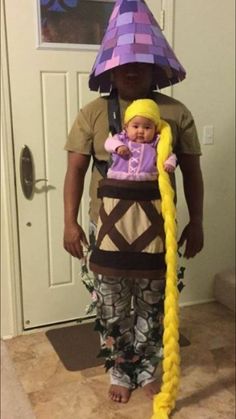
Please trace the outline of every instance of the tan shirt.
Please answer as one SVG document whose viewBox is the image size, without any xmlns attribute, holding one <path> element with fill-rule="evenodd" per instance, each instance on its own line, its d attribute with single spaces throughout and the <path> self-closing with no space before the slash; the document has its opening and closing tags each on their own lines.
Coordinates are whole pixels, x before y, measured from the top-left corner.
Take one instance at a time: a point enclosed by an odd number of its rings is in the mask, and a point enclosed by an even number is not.
<svg viewBox="0 0 236 419">
<path fill-rule="evenodd" d="M 69 134 L 65 147 L 66 151 L 76 152 L 81 154 L 90 155 L 94 154 L 98 160 L 108 160 L 109 156 L 104 147 L 104 143 L 109 134 L 108 130 L 107 99 L 99 97 L 80 110 Z M 160 108 L 161 117 L 171 125 L 173 138 L 173 150 L 176 154 L 178 159 L 178 154 L 191 154 L 200 155 L 201 151 L 195 124 L 192 116 L 188 109 L 180 102 L 163 94 L 156 93 L 156 100 Z M 92 221 L 97 222 L 100 201 L 97 197 L 97 189 L 99 180 L 102 178 L 95 167 L 92 172 L 90 187 L 90 198 L 91 198 L 89 215 Z M 125 109 L 131 103 L 121 100 L 120 101 L 121 119 L 123 120 Z"/>
</svg>

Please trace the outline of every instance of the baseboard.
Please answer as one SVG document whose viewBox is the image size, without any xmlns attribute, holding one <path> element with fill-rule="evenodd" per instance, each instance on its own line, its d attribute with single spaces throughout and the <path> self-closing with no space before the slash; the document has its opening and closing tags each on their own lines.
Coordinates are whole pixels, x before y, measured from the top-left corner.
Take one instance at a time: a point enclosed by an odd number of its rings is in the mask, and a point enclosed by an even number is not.
<svg viewBox="0 0 236 419">
<path fill-rule="evenodd" d="M 191 301 L 180 303 L 180 307 L 185 307 L 195 305 L 204 304 L 213 302 L 217 301 L 213 298 L 211 298 L 209 299 L 197 300 Z"/>
<path fill-rule="evenodd" d="M 16 336 L 17 335 L 13 336 L 15 335 L 4 335 L 6 336 L 2 336 L 1 339 L 3 341 L 9 340 Z"/>
</svg>

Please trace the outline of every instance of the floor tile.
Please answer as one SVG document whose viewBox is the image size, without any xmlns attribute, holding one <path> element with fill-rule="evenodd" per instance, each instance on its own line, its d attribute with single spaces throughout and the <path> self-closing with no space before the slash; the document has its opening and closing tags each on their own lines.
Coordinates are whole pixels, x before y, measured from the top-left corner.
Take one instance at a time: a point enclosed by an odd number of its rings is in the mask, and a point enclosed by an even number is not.
<svg viewBox="0 0 236 419">
<path fill-rule="evenodd" d="M 109 384 L 109 375 L 104 372 L 103 366 L 92 368 L 77 372 L 67 371 L 61 362 L 43 331 L 16 337 L 7 342 L 7 347 L 14 364 L 16 371 L 26 393 L 29 397 L 37 419 L 150 419 L 152 415 L 152 402 L 145 395 L 142 389 L 135 390 L 127 404 L 120 404 L 112 402 L 107 395 Z M 234 376 L 235 360 L 234 355 L 235 351 L 234 316 L 230 311 L 218 303 L 210 303 L 180 308 L 180 331 L 190 341 L 191 345 L 181 348 L 181 378 L 179 392 L 175 410 L 172 415 L 173 419 L 233 419 L 235 415 L 235 387 Z"/>
</svg>

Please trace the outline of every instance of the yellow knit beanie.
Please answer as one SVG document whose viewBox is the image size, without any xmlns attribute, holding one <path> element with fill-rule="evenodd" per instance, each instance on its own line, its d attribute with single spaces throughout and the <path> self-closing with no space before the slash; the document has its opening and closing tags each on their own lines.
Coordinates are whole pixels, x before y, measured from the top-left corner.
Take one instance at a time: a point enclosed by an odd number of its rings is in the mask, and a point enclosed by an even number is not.
<svg viewBox="0 0 236 419">
<path fill-rule="evenodd" d="M 149 119 L 154 122 L 157 127 L 158 130 L 161 122 L 160 117 L 160 111 L 158 105 L 153 100 L 149 99 L 137 99 L 139 100 L 134 100 L 127 108 L 125 112 L 124 119 L 124 123 L 127 124 L 130 120 L 136 116 L 140 116 L 145 117 Z"/>
</svg>

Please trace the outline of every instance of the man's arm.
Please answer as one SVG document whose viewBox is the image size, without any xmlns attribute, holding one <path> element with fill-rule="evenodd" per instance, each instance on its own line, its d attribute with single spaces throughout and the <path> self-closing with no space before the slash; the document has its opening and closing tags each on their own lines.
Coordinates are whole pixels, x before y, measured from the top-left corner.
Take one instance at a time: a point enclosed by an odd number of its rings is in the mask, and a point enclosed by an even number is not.
<svg viewBox="0 0 236 419">
<path fill-rule="evenodd" d="M 202 174 L 200 166 L 200 159 L 198 155 L 183 154 L 178 156 L 178 160 L 183 177 L 183 182 L 185 197 L 188 208 L 190 218 L 189 222 L 182 232 L 179 242 L 180 248 L 186 241 L 184 256 L 187 258 L 193 257 L 202 250 L 204 241 L 203 234 L 203 198 L 204 192 Z"/>
<path fill-rule="evenodd" d="M 81 227 L 78 223 L 77 220 L 79 208 L 83 192 L 85 175 L 89 166 L 90 156 L 72 152 L 68 152 L 68 164 L 64 184 L 64 248 L 74 257 L 83 258 L 83 250 L 82 243 L 87 244 L 87 240 L 86 235 Z"/>
</svg>

